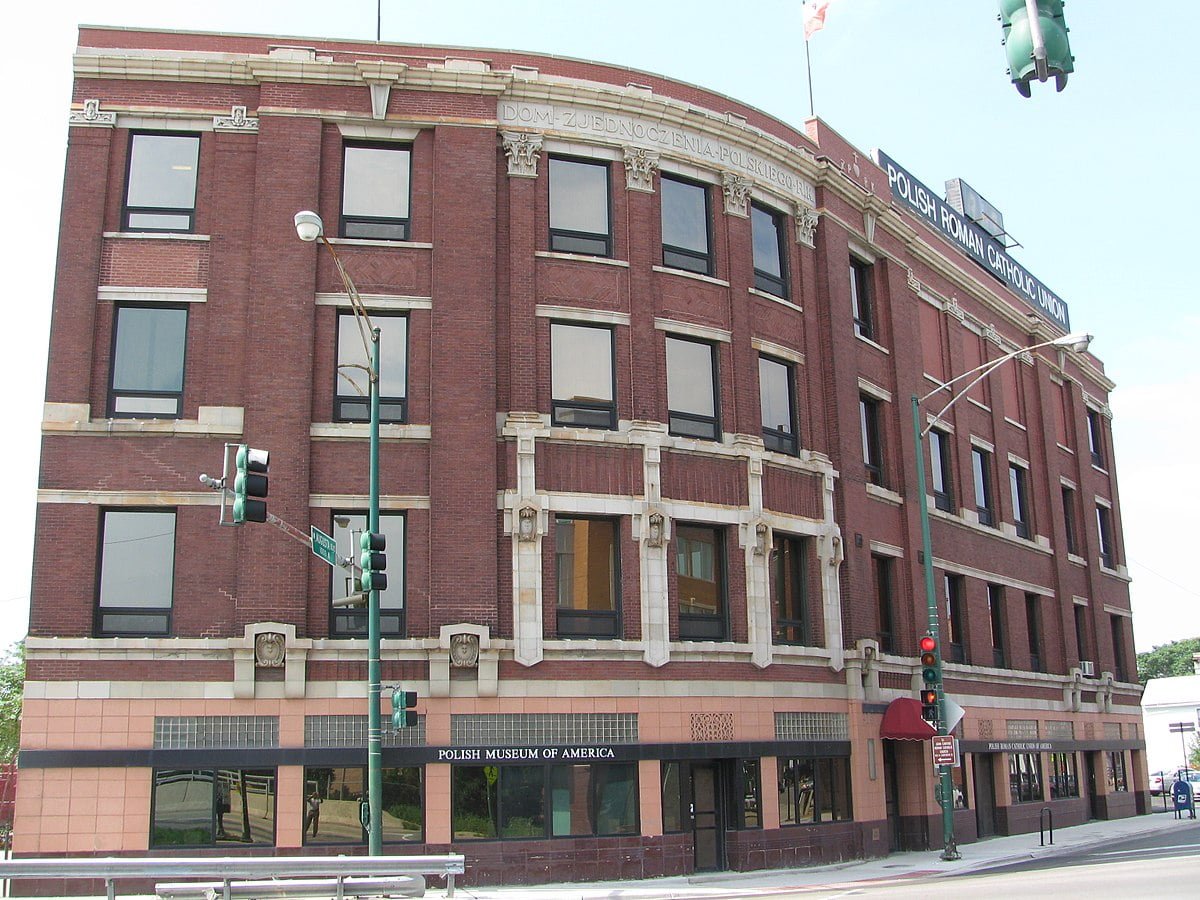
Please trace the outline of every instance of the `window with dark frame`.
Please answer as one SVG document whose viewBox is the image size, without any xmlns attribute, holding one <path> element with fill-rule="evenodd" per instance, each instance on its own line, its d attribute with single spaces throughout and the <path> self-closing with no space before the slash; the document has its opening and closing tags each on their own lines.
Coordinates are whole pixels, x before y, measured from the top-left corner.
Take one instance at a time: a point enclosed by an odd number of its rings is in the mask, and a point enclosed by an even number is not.
<svg viewBox="0 0 1200 900">
<path fill-rule="evenodd" d="M 1102 469 L 1105 467 L 1105 456 L 1104 452 L 1102 414 L 1098 410 L 1088 407 L 1086 411 L 1090 454 L 1092 465 Z"/>
<path fill-rule="evenodd" d="M 866 394 L 860 394 L 860 420 L 863 456 L 867 482 L 879 486 L 884 486 L 883 453 L 881 440 L 880 401 Z"/>
<path fill-rule="evenodd" d="M 665 338 L 669 432 L 674 435 L 711 440 L 720 439 L 720 426 L 718 410 L 718 368 L 716 347 L 709 343 L 670 335 Z"/>
<path fill-rule="evenodd" d="M 134 232 L 190 233 L 194 230 L 200 136 L 195 134 L 143 132 L 132 132 L 130 136 L 127 176 L 122 215 L 122 230 Z"/>
<path fill-rule="evenodd" d="M 762 828 L 761 760 L 757 758 L 747 758 L 736 761 L 732 769 L 735 781 L 734 796 L 739 799 L 728 806 L 729 820 L 730 827 L 741 830 Z"/>
<path fill-rule="evenodd" d="M 374 240 L 405 241 L 410 239 L 411 146 L 376 142 L 349 142 L 344 145 L 342 200 L 340 231 L 341 237 Z"/>
<path fill-rule="evenodd" d="M 1097 503 L 1096 508 L 1099 540 L 1100 559 L 1103 567 L 1114 570 L 1117 564 L 1112 524 L 1112 516 L 1111 509 L 1105 505 Z"/>
<path fill-rule="evenodd" d="M 1045 671 L 1042 656 L 1042 635 L 1041 600 L 1037 594 L 1027 593 L 1025 597 L 1026 627 L 1031 670 L 1037 672 Z"/>
<path fill-rule="evenodd" d="M 972 463 L 976 511 L 980 524 L 994 527 L 996 522 L 991 476 L 991 452 L 979 447 L 972 447 Z"/>
<path fill-rule="evenodd" d="M 175 509 L 134 510 L 106 509 L 101 512 L 95 628 L 97 637 L 170 635 L 172 619 L 176 518 Z"/>
<path fill-rule="evenodd" d="M 1042 798 L 1042 779 L 1041 758 L 1039 753 L 1008 753 L 1011 803 L 1041 802 Z"/>
<path fill-rule="evenodd" d="M 949 661 L 957 663 L 964 663 L 968 661 L 966 651 L 965 590 L 965 579 L 962 575 L 946 574 L 944 580 L 946 611 L 945 629 L 946 641 L 950 652 Z"/>
<path fill-rule="evenodd" d="M 380 531 L 386 538 L 387 588 L 379 592 L 380 634 L 389 637 L 402 637 L 406 635 L 405 571 L 406 549 L 406 516 L 402 513 L 389 511 L 380 514 Z M 365 597 L 351 605 L 335 605 L 339 601 L 361 592 L 352 574 L 341 568 L 332 568 L 329 636 L 336 638 L 363 638 L 367 637 L 368 617 Z M 360 552 L 360 536 L 367 528 L 367 515 L 358 511 L 334 512 L 331 534 L 335 539 L 337 557 L 358 559 Z"/>
<path fill-rule="evenodd" d="M 1117 614 L 1111 614 L 1110 621 L 1113 648 L 1114 670 L 1113 676 L 1119 681 L 1125 682 L 1130 680 L 1130 671 L 1127 664 L 1124 617 Z"/>
<path fill-rule="evenodd" d="M 551 424 L 560 426 L 617 429 L 614 370 L 614 331 L 608 326 L 560 322 L 552 322 L 550 326 L 551 346 Z"/>
<path fill-rule="evenodd" d="M 110 418 L 181 418 L 185 366 L 188 311 L 186 307 L 123 304 L 115 306 L 108 407 Z"/>
<path fill-rule="evenodd" d="M 950 439 L 948 434 L 938 429 L 931 429 L 927 434 L 930 453 L 932 491 L 936 508 L 946 512 L 953 512 L 954 505 L 950 458 Z"/>
<path fill-rule="evenodd" d="M 371 418 L 369 394 L 369 364 L 368 352 L 354 314 L 349 310 L 337 312 L 337 357 L 334 414 L 335 421 L 354 422 L 369 422 Z M 380 330 L 379 365 L 380 423 L 403 423 L 407 421 L 407 356 L 408 316 L 401 314 L 371 313 L 371 321 Z"/>
<path fill-rule="evenodd" d="M 276 769 L 155 769 L 153 776 L 149 845 L 151 849 L 245 845 L 273 846 L 275 842 L 276 792 Z"/>
<path fill-rule="evenodd" d="M 753 251 L 754 287 L 761 291 L 786 299 L 788 295 L 788 279 L 786 263 L 786 227 L 783 214 L 751 202 L 751 224 Z"/>
<path fill-rule="evenodd" d="M 1106 780 L 1109 793 L 1128 792 L 1128 782 L 1126 770 L 1124 751 L 1105 751 L 1106 769 Z"/>
<path fill-rule="evenodd" d="M 1080 548 L 1077 527 L 1075 490 L 1064 484 L 1061 489 L 1067 552 L 1071 555 L 1079 555 Z"/>
<path fill-rule="evenodd" d="M 557 515 L 555 519 L 555 558 L 557 613 L 557 633 L 561 637 L 613 638 L 619 636 L 619 569 L 618 546 L 619 525 L 616 520 L 586 518 Z"/>
<path fill-rule="evenodd" d="M 679 638 L 683 640 L 725 640 L 727 636 L 727 608 L 725 566 L 725 542 L 723 529 L 706 526 L 678 524 L 674 533 L 678 606 Z"/>
<path fill-rule="evenodd" d="M 1074 624 L 1077 646 L 1077 650 L 1080 661 L 1094 661 L 1088 650 L 1088 644 L 1086 630 L 1086 606 L 1079 604 L 1074 605 Z"/>
<path fill-rule="evenodd" d="M 709 206 L 709 191 L 707 186 L 681 177 L 664 173 L 660 179 L 661 218 L 663 266 L 706 275 L 714 274 L 711 248 L 711 218 Z"/>
<path fill-rule="evenodd" d="M 552 156 L 549 160 L 549 205 L 550 251 L 606 257 L 613 255 L 610 213 L 610 172 L 608 163 Z"/>
<path fill-rule="evenodd" d="M 360 803 L 366 799 L 368 770 L 364 767 L 305 767 L 303 802 L 303 844 L 367 844 L 368 836 L 359 819 Z M 423 769 L 419 766 L 382 768 L 382 839 L 385 844 L 424 841 Z"/>
<path fill-rule="evenodd" d="M 807 645 L 811 643 L 809 616 L 808 583 L 808 539 L 780 534 L 776 534 L 773 541 L 770 575 L 770 589 L 774 614 L 773 642 L 777 644 L 794 645 Z"/>
<path fill-rule="evenodd" d="M 779 820 L 781 826 L 789 826 L 853 820 L 849 759 L 841 757 L 780 757 L 777 761 L 777 790 L 779 798 Z"/>
<path fill-rule="evenodd" d="M 1050 754 L 1050 799 L 1066 799 L 1080 796 L 1075 754 L 1071 752 L 1056 752 Z"/>
<path fill-rule="evenodd" d="M 763 436 L 766 449 L 794 455 L 798 452 L 793 366 L 768 356 L 759 355 L 759 381 Z"/>
<path fill-rule="evenodd" d="M 896 652 L 895 637 L 895 603 L 893 577 L 894 562 L 891 557 L 873 554 L 872 558 L 876 596 L 877 622 L 877 637 L 882 652 L 891 653 Z"/>
<path fill-rule="evenodd" d="M 1030 520 L 1030 506 L 1028 496 L 1028 473 L 1026 468 L 1011 462 L 1009 466 L 1011 501 L 1012 499 L 1014 527 L 1017 536 L 1026 539 L 1030 539 L 1032 532 Z"/>
<path fill-rule="evenodd" d="M 993 650 L 993 666 L 1000 668 L 1006 667 L 1007 663 L 1005 647 L 1004 614 L 1004 599 L 1005 593 L 1002 586 L 994 584 L 988 584 L 987 589 L 991 646 Z"/>
<path fill-rule="evenodd" d="M 854 330 L 857 336 L 873 341 L 877 338 L 874 320 L 874 308 L 871 284 L 871 266 L 863 261 L 852 258 L 849 264 L 850 284 Z"/>
</svg>

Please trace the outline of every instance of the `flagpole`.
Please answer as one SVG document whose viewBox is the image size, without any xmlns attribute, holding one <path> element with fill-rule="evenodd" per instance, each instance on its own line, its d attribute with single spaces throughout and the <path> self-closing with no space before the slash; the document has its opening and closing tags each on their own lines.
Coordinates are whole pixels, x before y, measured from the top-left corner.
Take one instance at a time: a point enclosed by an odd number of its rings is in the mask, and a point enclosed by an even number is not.
<svg viewBox="0 0 1200 900">
<path fill-rule="evenodd" d="M 815 116 L 813 97 L 813 90 L 811 64 L 811 60 L 809 48 L 809 40 L 805 38 L 806 62 L 807 76 L 810 107 L 810 118 Z"/>
</svg>

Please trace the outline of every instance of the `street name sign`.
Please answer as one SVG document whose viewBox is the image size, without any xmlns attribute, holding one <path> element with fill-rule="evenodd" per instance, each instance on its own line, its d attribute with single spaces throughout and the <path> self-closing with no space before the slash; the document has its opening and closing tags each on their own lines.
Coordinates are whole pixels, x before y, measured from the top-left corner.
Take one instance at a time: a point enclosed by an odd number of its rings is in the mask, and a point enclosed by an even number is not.
<svg viewBox="0 0 1200 900">
<path fill-rule="evenodd" d="M 314 526 L 310 526 L 311 545 L 312 553 L 332 566 L 338 566 L 336 544 L 333 538 Z"/>
</svg>

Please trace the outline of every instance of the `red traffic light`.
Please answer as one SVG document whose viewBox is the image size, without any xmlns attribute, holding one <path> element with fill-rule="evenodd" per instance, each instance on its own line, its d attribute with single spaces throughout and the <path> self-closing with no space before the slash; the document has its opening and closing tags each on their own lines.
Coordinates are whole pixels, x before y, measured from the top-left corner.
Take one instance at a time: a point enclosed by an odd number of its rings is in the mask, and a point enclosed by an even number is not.
<svg viewBox="0 0 1200 900">
<path fill-rule="evenodd" d="M 930 635 L 926 635 L 920 639 L 919 648 L 923 653 L 927 652 L 931 652 L 936 649 L 936 640 Z"/>
<path fill-rule="evenodd" d="M 920 692 L 920 697 L 922 705 L 931 706 L 936 706 L 938 700 L 936 690 L 929 689 L 925 689 Z"/>
</svg>

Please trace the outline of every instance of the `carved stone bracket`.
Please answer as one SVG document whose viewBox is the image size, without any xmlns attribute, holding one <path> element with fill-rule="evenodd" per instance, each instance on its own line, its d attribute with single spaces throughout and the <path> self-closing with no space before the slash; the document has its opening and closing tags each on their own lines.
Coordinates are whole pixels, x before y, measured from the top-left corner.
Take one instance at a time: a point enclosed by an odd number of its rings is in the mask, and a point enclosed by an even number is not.
<svg viewBox="0 0 1200 900">
<path fill-rule="evenodd" d="M 285 637 L 282 633 L 274 632 L 262 632 L 255 636 L 254 652 L 256 668 L 282 668 L 285 663 L 286 652 Z"/>
<path fill-rule="evenodd" d="M 502 147 L 507 157 L 509 176 L 536 178 L 538 161 L 543 141 L 542 135 L 522 132 L 501 132 Z"/>
<path fill-rule="evenodd" d="M 811 248 L 815 247 L 815 232 L 819 219 L 819 214 L 814 208 L 801 204 L 797 204 L 794 215 L 796 230 L 797 241 Z"/>
<path fill-rule="evenodd" d="M 74 125 L 96 127 L 115 127 L 116 121 L 116 112 L 100 112 L 100 99 L 85 99 L 82 110 L 71 110 L 69 116 L 69 125 Z"/>
<path fill-rule="evenodd" d="M 909 289 L 916 293 L 920 292 L 922 285 L 911 267 L 906 267 L 906 273 L 907 285 Z"/>
<path fill-rule="evenodd" d="M 255 133 L 259 130 L 259 119 L 247 117 L 247 108 L 243 106 L 233 106 L 230 116 L 219 116 L 213 117 L 213 126 L 215 131 Z"/>
<path fill-rule="evenodd" d="M 752 184 L 749 179 L 731 172 L 723 172 L 724 207 L 726 214 L 745 218 L 749 216 L 748 203 Z"/>
<path fill-rule="evenodd" d="M 965 313 L 959 304 L 956 298 L 951 298 L 946 305 L 945 310 L 946 314 L 957 320 L 961 325 L 965 320 Z"/>
<path fill-rule="evenodd" d="M 455 668 L 477 668 L 479 663 L 480 643 L 480 635 L 472 633 L 460 632 L 450 634 L 449 658 L 451 666 Z"/>
<path fill-rule="evenodd" d="M 626 146 L 623 149 L 627 184 L 627 189 L 654 193 L 654 174 L 659 169 L 660 153 L 640 147 Z"/>
<path fill-rule="evenodd" d="M 1004 350 L 1004 342 L 994 325 L 990 324 L 983 328 L 983 338 L 996 346 Z"/>
</svg>

